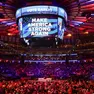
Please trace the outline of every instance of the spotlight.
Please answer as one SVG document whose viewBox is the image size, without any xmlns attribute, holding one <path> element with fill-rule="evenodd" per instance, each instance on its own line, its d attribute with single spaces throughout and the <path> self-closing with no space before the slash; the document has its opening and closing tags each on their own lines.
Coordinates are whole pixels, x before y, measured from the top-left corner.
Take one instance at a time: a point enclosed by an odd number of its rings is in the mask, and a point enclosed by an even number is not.
<svg viewBox="0 0 94 94">
<path fill-rule="evenodd" d="M 69 33 L 67 36 L 70 37 L 73 35 Z"/>
</svg>

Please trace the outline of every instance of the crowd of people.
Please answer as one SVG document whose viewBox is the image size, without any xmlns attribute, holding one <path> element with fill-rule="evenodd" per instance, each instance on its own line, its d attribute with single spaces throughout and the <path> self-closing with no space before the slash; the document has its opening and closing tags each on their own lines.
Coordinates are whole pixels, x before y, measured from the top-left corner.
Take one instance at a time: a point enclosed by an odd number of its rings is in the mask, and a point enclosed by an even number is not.
<svg viewBox="0 0 94 94">
<path fill-rule="evenodd" d="M 17 80 L 15 81 L 4 81 L 0 82 L 0 94 L 94 94 L 94 81 L 88 81 L 80 80 L 76 81 L 68 80 L 55 80 L 49 81 L 43 82 L 45 81 L 30 80 Z"/>
<path fill-rule="evenodd" d="M 65 62 L 67 63 L 61 62 L 30 62 L 10 62 L 12 63 L 6 62 L 1 62 L 0 65 L 0 94 L 94 94 L 94 76 L 91 80 L 90 76 L 94 74 L 94 63 L 92 62 Z M 42 81 L 37 80 L 40 78 L 45 78 L 43 79 L 50 78 L 52 79 L 48 81 L 40 80 Z"/>
<path fill-rule="evenodd" d="M 0 63 L 0 74 L 6 76 L 4 75 L 14 77 L 14 76 L 23 77 L 28 76 L 37 78 L 44 77 L 49 77 L 57 79 L 70 78 L 73 76 L 83 76 L 85 78 L 90 78 L 91 75 L 94 74 L 94 64 L 92 63 L 82 63 L 82 64 L 77 62 L 73 63 L 67 63 L 69 64 L 62 62 L 55 62 L 57 63 L 49 62 L 33 62 L 29 63 L 28 62 L 24 63 Z"/>
</svg>

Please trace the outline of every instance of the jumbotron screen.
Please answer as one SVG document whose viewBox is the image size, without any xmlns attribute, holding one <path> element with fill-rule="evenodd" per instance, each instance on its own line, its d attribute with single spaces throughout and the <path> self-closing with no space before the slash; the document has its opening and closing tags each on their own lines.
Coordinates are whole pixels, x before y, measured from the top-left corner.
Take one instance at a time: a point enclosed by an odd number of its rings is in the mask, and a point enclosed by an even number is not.
<svg viewBox="0 0 94 94">
<path fill-rule="evenodd" d="M 65 22 L 67 19 L 67 15 L 64 9 L 58 7 L 52 6 L 32 6 L 28 7 L 25 7 L 17 10 L 16 15 L 16 17 L 17 21 L 20 34 L 20 37 L 23 38 L 39 37 L 43 37 L 56 36 L 57 34 L 58 38 L 63 39 L 64 32 L 65 28 Z"/>
<path fill-rule="evenodd" d="M 57 30 L 58 32 L 57 28 L 58 30 L 57 20 L 58 22 L 57 18 L 53 17 L 48 17 L 44 18 L 46 17 L 36 16 L 29 17 L 31 16 L 27 17 L 24 17 L 19 19 L 19 26 L 21 33 L 20 31 L 20 36 L 23 37 L 43 37 L 57 34 L 58 33 Z"/>
</svg>

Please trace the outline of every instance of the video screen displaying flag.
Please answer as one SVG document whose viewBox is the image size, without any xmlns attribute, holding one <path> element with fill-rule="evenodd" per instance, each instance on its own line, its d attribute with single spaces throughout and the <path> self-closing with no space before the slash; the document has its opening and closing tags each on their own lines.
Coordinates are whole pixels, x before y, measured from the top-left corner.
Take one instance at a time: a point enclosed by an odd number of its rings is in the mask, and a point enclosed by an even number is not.
<svg viewBox="0 0 94 94">
<path fill-rule="evenodd" d="M 58 29 L 57 31 L 58 27 L 58 23 L 57 25 L 58 19 L 55 17 L 49 17 L 45 16 L 47 17 L 39 16 L 27 16 L 19 19 L 19 24 L 20 34 L 21 38 L 30 37 L 44 37 L 58 34 Z"/>
<path fill-rule="evenodd" d="M 63 40 L 63 37 L 65 29 L 65 21 L 67 21 L 67 15 L 64 9 L 59 7 L 53 6 L 45 6 L 42 5 L 38 6 L 33 6 L 25 7 L 21 8 L 16 11 L 16 17 L 19 30 L 20 36 L 22 38 L 40 37 L 45 37 L 54 36 L 54 38 L 56 34 L 57 36 L 57 37 Z"/>
</svg>

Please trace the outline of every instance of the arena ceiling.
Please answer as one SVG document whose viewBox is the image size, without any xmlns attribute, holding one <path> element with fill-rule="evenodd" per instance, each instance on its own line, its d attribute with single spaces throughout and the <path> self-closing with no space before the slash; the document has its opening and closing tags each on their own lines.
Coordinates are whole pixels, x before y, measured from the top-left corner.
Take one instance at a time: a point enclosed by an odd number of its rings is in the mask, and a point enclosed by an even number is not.
<svg viewBox="0 0 94 94">
<path fill-rule="evenodd" d="M 68 15 L 68 20 L 67 24 L 66 28 L 67 27 L 66 31 L 72 33 L 72 32 L 76 33 L 74 32 L 79 32 L 80 34 L 89 33 L 93 33 L 94 35 L 94 0 L 36 0 L 38 1 L 32 0 L 2 0 L 0 3 L 0 35 L 18 35 L 19 33 L 18 28 L 16 24 L 15 14 L 17 9 L 21 8 L 22 7 L 36 5 L 42 4 L 47 5 L 52 5 L 59 6 L 65 9 Z"/>
</svg>

